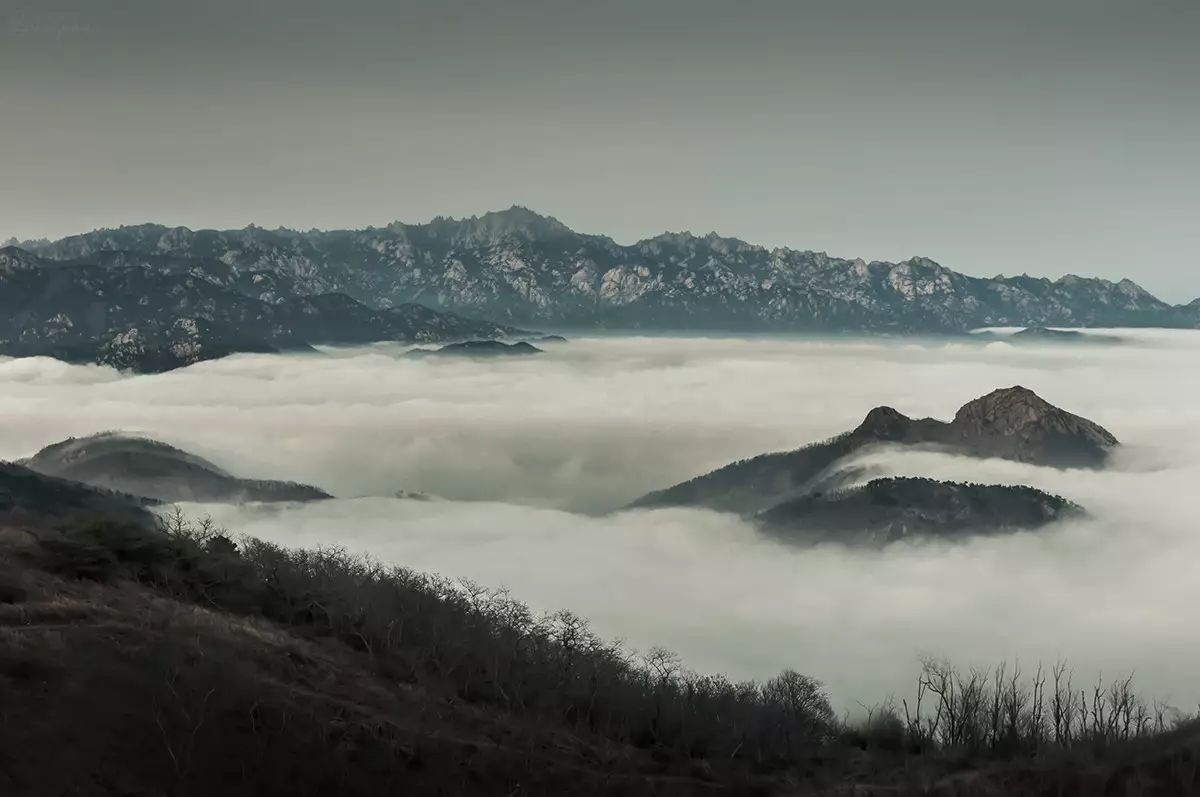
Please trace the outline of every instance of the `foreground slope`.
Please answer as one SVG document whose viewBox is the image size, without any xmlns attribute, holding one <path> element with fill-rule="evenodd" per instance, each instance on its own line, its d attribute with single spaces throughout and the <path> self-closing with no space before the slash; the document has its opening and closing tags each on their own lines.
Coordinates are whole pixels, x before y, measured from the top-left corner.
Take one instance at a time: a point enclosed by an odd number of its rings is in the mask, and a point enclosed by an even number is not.
<svg viewBox="0 0 1200 797">
<path fill-rule="evenodd" d="M 351 558 L 337 550 L 293 551 L 178 524 L 157 529 L 111 523 L 64 526 L 38 521 L 37 503 L 22 506 L 30 520 L 25 537 L 0 536 L 0 793 L 19 797 L 156 797 L 160 795 L 551 795 L 994 795 L 1191 794 L 1199 787 L 1200 734 L 1192 723 L 1173 730 L 1118 682 L 1110 693 L 1097 686 L 1097 710 L 1110 720 L 1093 723 L 1086 711 L 1050 720 L 1052 701 L 1075 699 L 1069 682 L 1048 694 L 1011 682 L 928 665 L 922 677 L 935 690 L 947 677 L 963 689 L 941 691 L 949 703 L 906 726 L 894 713 L 862 726 L 840 725 L 818 683 L 792 671 L 758 683 L 692 674 L 668 654 L 652 650 L 641 659 L 592 635 L 583 619 L 565 612 L 539 618 L 506 594 Z M 26 476 L 59 491 L 60 482 L 26 471 Z M 990 719 L 993 702 L 1004 712 Z"/>
<path fill-rule="evenodd" d="M 542 350 L 525 341 L 519 341 L 509 344 L 502 341 L 488 340 L 473 340 L 445 345 L 435 350 L 419 348 L 406 352 L 405 356 L 412 358 L 493 358 L 518 357 L 544 353 Z"/>
<path fill-rule="evenodd" d="M 169 502 L 309 501 L 330 498 L 330 494 L 316 487 L 292 482 L 237 478 L 207 460 L 174 447 L 148 438 L 115 432 L 107 432 L 81 438 L 71 438 L 45 447 L 21 464 L 37 472 L 102 488 Z"/>
<path fill-rule="evenodd" d="M 16 463 L 0 462 L 0 527 L 22 532 L 28 528 L 49 528 L 90 523 L 104 523 L 145 528 L 156 527 L 156 519 L 150 508 L 151 502 L 129 495 L 85 485 L 76 481 L 48 476 Z"/>
<path fill-rule="evenodd" d="M 895 263 L 838 258 L 819 252 L 764 247 L 714 234 L 667 233 L 624 246 L 605 236 L 577 233 L 557 220 L 518 206 L 465 219 L 437 218 L 427 224 L 394 224 L 357 230 L 305 231 L 278 229 L 201 230 L 146 224 L 94 231 L 53 242 L 30 242 L 37 254 L 58 259 L 104 259 L 112 251 L 139 253 L 220 273 L 227 284 L 243 283 L 247 274 L 262 274 L 265 284 L 286 284 L 305 294 L 344 293 L 369 304 L 387 305 L 413 301 L 519 323 L 671 329 L 843 330 L 962 332 L 984 326 L 1200 326 L 1200 304 L 1172 307 L 1129 280 L 1113 282 L 1070 275 L 1057 280 L 1020 276 L 988 278 L 968 277 L 921 256 Z"/>
<path fill-rule="evenodd" d="M 403 682 L 380 671 L 367 654 L 339 641 L 255 616 L 212 609 L 203 598 L 185 599 L 108 575 L 101 580 L 77 578 L 68 543 L 53 550 L 0 551 L 0 700 L 5 710 L 0 729 L 0 792 L 9 797 L 152 797 L 167 794 L 321 797 L 331 794 L 367 797 L 383 794 L 444 795 L 681 795 L 705 793 L 717 787 L 684 771 L 668 772 L 647 753 L 552 724 L 533 722 L 457 699 L 450 690 Z M 213 574 L 222 572 L 221 562 L 212 560 Z"/>
</svg>

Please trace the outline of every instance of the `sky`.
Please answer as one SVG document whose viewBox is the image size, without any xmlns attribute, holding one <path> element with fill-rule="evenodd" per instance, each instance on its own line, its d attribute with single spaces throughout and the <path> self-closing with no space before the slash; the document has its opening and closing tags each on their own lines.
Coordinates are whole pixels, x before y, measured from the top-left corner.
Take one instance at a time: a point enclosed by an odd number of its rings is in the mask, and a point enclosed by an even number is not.
<svg viewBox="0 0 1200 797">
<path fill-rule="evenodd" d="M 1200 4 L 1194 0 L 603 0 L 207 0 L 0 0 L 0 238 L 57 237 L 98 227 L 149 221 L 198 227 L 353 227 L 476 214 L 521 203 L 576 228 L 627 243 L 667 230 L 714 231 L 765 245 L 822 250 L 841 256 L 896 260 L 922 254 L 965 273 L 1131 277 L 1167 300 L 1187 301 L 1200 295 Z"/>
<path fill-rule="evenodd" d="M 840 710 L 873 704 L 890 694 L 911 699 L 920 655 L 946 656 L 964 668 L 1018 659 L 1027 673 L 1065 657 L 1083 683 L 1135 673 L 1139 692 L 1191 711 L 1200 699 L 1195 673 L 1200 654 L 1195 608 L 1200 600 L 1198 515 L 1200 470 L 1200 330 L 1121 330 L 1122 343 L 1017 345 L 938 340 L 594 338 L 549 345 L 538 357 L 469 362 L 404 358 L 400 346 L 374 346 L 295 355 L 238 355 L 152 376 L 40 358 L 0 359 L 0 458 L 21 458 L 52 442 L 113 428 L 141 432 L 205 457 L 240 477 L 294 479 L 327 488 L 337 499 L 301 505 L 187 506 L 188 516 L 211 515 L 234 534 L 252 534 L 288 546 L 343 548 L 388 562 L 505 588 L 538 611 L 568 608 L 588 618 L 603 638 L 621 637 L 638 650 L 667 645 L 697 671 L 766 678 L 789 666 L 826 682 Z M 619 510 L 637 497 L 744 457 L 818 441 L 856 426 L 872 407 L 886 403 L 911 416 L 948 419 L 968 400 L 1014 383 L 1027 386 L 1050 402 L 1100 423 L 1122 441 L 1111 463 L 1099 470 L 1067 470 L 909 450 L 871 450 L 861 463 L 873 472 L 998 484 L 1028 484 L 1080 503 L 1089 514 L 1036 532 L 969 538 L 951 544 L 901 543 L 881 550 L 783 546 L 735 516 L 695 509 Z M 397 500 L 399 490 L 427 492 L 433 500 Z"/>
</svg>

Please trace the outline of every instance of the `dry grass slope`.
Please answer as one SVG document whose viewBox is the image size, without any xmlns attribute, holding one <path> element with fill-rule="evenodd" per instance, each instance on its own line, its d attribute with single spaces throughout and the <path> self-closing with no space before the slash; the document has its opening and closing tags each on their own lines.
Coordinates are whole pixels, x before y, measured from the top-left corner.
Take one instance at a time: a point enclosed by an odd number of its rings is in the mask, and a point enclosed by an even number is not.
<svg viewBox="0 0 1200 797">
<path fill-rule="evenodd" d="M 176 517 L 163 532 L 116 524 L 29 528 L 4 536 L 0 556 L 0 793 L 7 795 L 373 795 L 389 793 L 455 795 L 901 794 L 1166 795 L 1197 793 L 1200 734 L 1193 723 L 1176 727 L 1116 685 L 1110 703 L 1072 707 L 1072 726 L 1054 731 L 1054 689 L 1007 673 L 964 673 L 931 661 L 920 679 L 919 701 L 880 709 L 854 728 L 836 720 L 818 683 L 790 671 L 766 683 L 738 683 L 685 671 L 675 657 L 658 649 L 639 657 L 594 637 L 583 620 L 565 612 L 537 618 L 506 594 L 356 559 L 337 551 L 288 551 L 250 538 L 236 543 L 220 531 Z"/>
</svg>

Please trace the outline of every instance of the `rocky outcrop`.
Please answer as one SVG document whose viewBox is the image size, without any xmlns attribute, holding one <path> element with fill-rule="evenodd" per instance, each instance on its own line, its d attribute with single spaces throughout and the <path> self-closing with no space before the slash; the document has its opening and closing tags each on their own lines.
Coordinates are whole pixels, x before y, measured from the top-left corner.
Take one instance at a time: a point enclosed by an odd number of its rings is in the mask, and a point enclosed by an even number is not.
<svg viewBox="0 0 1200 797">
<path fill-rule="evenodd" d="M 855 446 L 876 443 L 925 444 L 943 447 L 958 453 L 981 457 L 995 457 L 1055 467 L 1096 466 L 1102 464 L 1119 441 L 1109 432 L 1094 422 L 1051 405 L 1027 387 L 1015 386 L 994 391 L 962 406 L 949 424 L 929 418 L 912 419 L 889 407 L 876 407 L 848 437 Z"/>
<path fill-rule="evenodd" d="M 1118 442 L 1112 434 L 1093 422 L 1049 404 L 1030 390 L 1019 386 L 998 390 L 965 404 L 950 422 L 911 418 L 888 406 L 872 409 L 861 424 L 853 430 L 828 441 L 792 451 L 768 454 L 737 462 L 710 473 L 640 498 L 633 507 L 696 506 L 753 516 L 791 500 L 800 499 L 839 484 L 837 477 L 847 458 L 873 445 L 923 446 L 974 457 L 996 457 L 1052 467 L 1096 467 L 1102 465 Z"/>
<path fill-rule="evenodd" d="M 949 425 L 926 432 L 929 442 L 945 444 L 957 450 L 977 456 L 998 457 L 1054 467 L 1093 466 L 1102 465 L 1119 441 L 1109 431 L 1091 421 L 1052 405 L 1027 388 L 1016 386 L 994 391 L 963 406 Z"/>
</svg>

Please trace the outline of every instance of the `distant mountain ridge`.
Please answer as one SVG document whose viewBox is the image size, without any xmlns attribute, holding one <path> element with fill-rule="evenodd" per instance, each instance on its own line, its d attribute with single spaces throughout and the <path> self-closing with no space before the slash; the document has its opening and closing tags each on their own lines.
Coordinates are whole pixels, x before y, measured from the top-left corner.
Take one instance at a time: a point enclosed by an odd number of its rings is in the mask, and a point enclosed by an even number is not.
<svg viewBox="0 0 1200 797">
<path fill-rule="evenodd" d="M 405 356 L 412 358 L 498 358 L 521 357 L 543 353 L 542 350 L 525 341 L 518 341 L 511 344 L 496 340 L 485 340 L 483 341 L 467 341 L 459 343 L 448 344 L 435 350 L 419 348 L 408 351 Z"/>
<path fill-rule="evenodd" d="M 297 291 L 293 282 L 278 275 L 233 270 L 218 261 L 188 262 L 167 256 L 109 252 L 96 253 L 94 263 L 49 260 L 15 247 L 0 248 L 0 354 L 15 356 L 46 355 L 73 362 L 95 362 L 133 371 L 158 372 L 234 353 L 309 349 L 311 344 L 351 344 L 387 341 L 417 343 L 500 337 L 521 332 L 514 328 L 409 303 L 374 309 L 341 293 L 305 294 Z"/>
<path fill-rule="evenodd" d="M 377 308 L 413 302 L 513 323 L 620 328 L 960 332 L 984 326 L 1200 326 L 1200 301 L 1178 306 L 1164 303 L 1128 279 L 1117 282 L 1071 276 L 1055 280 L 1025 276 L 985 278 L 966 276 L 921 256 L 897 263 L 843 259 L 818 252 L 763 247 L 713 234 L 667 233 L 626 246 L 604 236 L 577 233 L 557 220 L 520 207 L 463 219 L 437 218 L 426 224 L 397 223 L 358 230 L 267 230 L 253 225 L 239 230 L 202 230 L 147 224 L 91 232 L 54 241 L 30 241 L 22 245 L 38 256 L 101 265 L 135 262 L 154 269 L 205 275 L 229 288 L 270 302 L 284 295 L 342 293 Z"/>
</svg>

